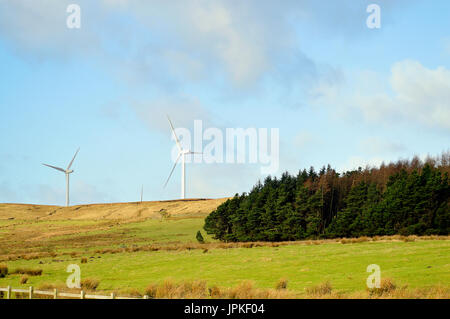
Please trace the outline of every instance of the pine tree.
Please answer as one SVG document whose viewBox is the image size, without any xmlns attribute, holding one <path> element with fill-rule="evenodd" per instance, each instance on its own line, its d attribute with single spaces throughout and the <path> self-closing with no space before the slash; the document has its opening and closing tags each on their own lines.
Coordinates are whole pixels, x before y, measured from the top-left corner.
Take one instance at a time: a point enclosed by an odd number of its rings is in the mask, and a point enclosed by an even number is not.
<svg viewBox="0 0 450 319">
<path fill-rule="evenodd" d="M 448 174 L 450 170 L 450 153 L 439 160 L 429 159 L 424 163 L 416 158 L 410 161 L 400 161 L 381 166 L 377 169 L 359 169 L 338 174 L 328 165 L 317 174 L 313 168 L 300 170 L 295 177 L 285 172 L 280 179 L 268 176 L 262 184 L 259 180 L 249 193 L 237 194 L 218 207 L 206 218 L 204 228 L 207 233 L 222 241 L 274 241 L 326 237 L 349 237 L 403 234 L 429 235 L 433 234 L 448 235 L 450 228 L 450 186 Z"/>
</svg>

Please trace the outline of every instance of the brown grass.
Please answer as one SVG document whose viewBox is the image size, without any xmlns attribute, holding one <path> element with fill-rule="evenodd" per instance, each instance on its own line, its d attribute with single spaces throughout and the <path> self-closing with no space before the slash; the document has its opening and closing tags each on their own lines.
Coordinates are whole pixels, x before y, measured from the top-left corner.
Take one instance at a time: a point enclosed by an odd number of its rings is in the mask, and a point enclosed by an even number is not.
<svg viewBox="0 0 450 319">
<path fill-rule="evenodd" d="M 440 285 L 424 288 L 409 289 L 406 285 L 401 287 L 396 284 L 390 279 L 382 280 L 381 287 L 377 290 L 365 290 L 354 292 L 350 292 L 334 291 L 328 281 L 316 286 L 305 288 L 306 294 L 290 291 L 284 288 L 280 289 L 265 289 L 255 288 L 253 282 L 249 281 L 244 281 L 233 287 L 223 287 L 213 286 L 207 287 L 206 281 L 184 281 L 176 282 L 170 279 L 168 279 L 160 283 L 152 283 L 145 289 L 144 293 L 134 288 L 130 288 L 114 291 L 116 296 L 124 296 L 138 298 L 142 298 L 144 294 L 152 298 L 175 299 L 279 299 L 306 298 L 329 299 L 446 299 L 450 299 L 450 288 Z M 61 292 L 66 292 L 79 293 L 80 289 L 69 289 L 62 285 L 56 286 L 53 284 L 41 284 L 36 290 L 52 291 L 55 287 Z M 81 283 L 84 290 L 95 290 L 99 282 L 95 279 L 90 279 Z M 28 293 L 17 293 L 15 298 L 28 298 Z M 53 297 L 36 295 L 32 298 L 42 299 L 51 298 Z M 102 293 L 100 290 L 99 294 L 105 295 L 109 295 L 111 291 Z M 285 282 L 284 278 L 278 282 Z M 89 285 L 85 284 L 89 281 Z M 91 288 L 95 285 L 95 289 Z"/>
<path fill-rule="evenodd" d="M 315 296 L 315 297 L 319 296 L 330 295 L 332 291 L 332 287 L 330 282 L 328 281 L 326 281 L 316 286 L 309 287 L 305 288 L 307 295 Z"/>
<path fill-rule="evenodd" d="M 378 288 L 368 288 L 369 294 L 370 296 L 374 295 L 379 296 L 391 294 L 397 289 L 397 285 L 394 283 L 392 279 L 388 278 L 383 278 L 380 283 L 380 287 Z"/>
<path fill-rule="evenodd" d="M 115 295 L 118 296 L 123 296 L 135 298 L 139 298 L 143 297 L 142 293 L 138 290 L 134 288 L 126 288 L 128 289 L 124 289 L 117 291 L 115 291 Z"/>
<path fill-rule="evenodd" d="M 22 268 L 21 268 L 17 268 L 10 274 L 19 274 L 33 276 L 38 276 L 42 275 L 43 270 L 41 269 Z"/>
<path fill-rule="evenodd" d="M 227 299 L 281 299 L 294 298 L 294 295 L 285 290 L 265 289 L 259 289 L 254 287 L 252 281 L 245 281 L 240 284 L 234 287 L 230 288 L 225 288 L 222 292 L 220 298 Z"/>
<path fill-rule="evenodd" d="M 168 279 L 158 285 L 153 283 L 148 286 L 145 291 L 145 294 L 152 298 L 178 299 L 180 298 L 197 299 L 206 298 L 207 296 L 206 281 L 183 281 L 179 283 L 176 283 L 172 280 Z"/>
<path fill-rule="evenodd" d="M 276 287 L 276 289 L 279 290 L 283 289 L 287 289 L 288 281 L 286 278 L 282 278 L 277 282 Z"/>
<path fill-rule="evenodd" d="M 167 211 L 172 216 L 198 215 L 205 216 L 215 209 L 221 204 L 227 200 L 227 198 L 219 199 L 197 199 L 175 200 L 162 201 L 117 203 L 81 205 L 66 207 L 39 205 L 15 204 L 0 204 L 0 219 L 6 219 L 13 218 L 17 220 L 63 220 L 71 219 L 80 220 L 85 220 L 89 219 L 94 220 L 123 220 L 153 218 L 161 218 L 161 212 Z"/>
<path fill-rule="evenodd" d="M 259 289 L 254 287 L 252 281 L 245 281 L 233 287 L 222 287 L 214 286 L 207 288 L 206 281 L 184 281 L 177 283 L 171 280 L 166 280 L 159 284 L 152 283 L 145 289 L 145 294 L 152 298 L 176 299 L 180 298 L 189 299 L 204 299 L 208 298 L 217 299 L 266 299 L 293 298 L 294 295 L 284 290 L 266 289 Z"/>
<path fill-rule="evenodd" d="M 58 288 L 54 285 L 49 283 L 44 283 L 40 284 L 37 288 L 39 290 L 52 290 L 56 288 Z"/>
<path fill-rule="evenodd" d="M 20 284 L 26 284 L 29 278 L 28 275 L 23 275 L 20 279 Z"/>
<path fill-rule="evenodd" d="M 98 286 L 100 283 L 100 281 L 96 279 L 92 278 L 85 278 L 87 279 L 82 279 L 80 283 L 82 289 L 91 290 L 96 290 Z"/>
</svg>

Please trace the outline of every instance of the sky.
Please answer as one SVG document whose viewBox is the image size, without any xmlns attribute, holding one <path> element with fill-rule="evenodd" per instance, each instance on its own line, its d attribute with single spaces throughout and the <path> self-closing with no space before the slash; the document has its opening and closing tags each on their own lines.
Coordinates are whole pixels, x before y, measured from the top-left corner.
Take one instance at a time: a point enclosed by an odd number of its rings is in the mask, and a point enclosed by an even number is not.
<svg viewBox="0 0 450 319">
<path fill-rule="evenodd" d="M 175 127 L 193 130 L 194 120 L 201 120 L 205 128 L 273 128 L 279 129 L 279 169 L 271 175 L 279 176 L 285 171 L 295 174 L 301 169 L 329 164 L 339 172 L 415 156 L 437 155 L 449 149 L 450 121 L 450 2 L 409 0 L 279 1 L 260 0 L 236 1 L 176 0 L 172 1 L 78 0 L 0 0 L 0 202 L 65 205 L 65 179 L 62 173 L 41 165 L 45 163 L 65 168 L 79 146 L 70 180 L 71 204 L 139 201 L 142 185 L 145 200 L 179 199 L 181 167 L 177 166 L 167 186 L 163 186 L 174 164 L 172 154 L 175 144 L 166 116 L 169 115 Z M 265 178 L 260 163 L 186 163 L 186 196 L 192 198 L 218 198 L 249 191 L 256 182 Z M 370 3 L 380 6 L 380 28 L 368 29 L 366 21 L 370 14 L 365 10 Z M 67 28 L 68 4 L 77 4 L 80 9 L 80 28 Z"/>
</svg>

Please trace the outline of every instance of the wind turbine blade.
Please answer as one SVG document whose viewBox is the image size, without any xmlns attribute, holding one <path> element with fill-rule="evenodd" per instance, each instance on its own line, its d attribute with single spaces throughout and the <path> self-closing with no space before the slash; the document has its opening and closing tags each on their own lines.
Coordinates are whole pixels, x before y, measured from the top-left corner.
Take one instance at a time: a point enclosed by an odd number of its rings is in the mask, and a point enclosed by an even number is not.
<svg viewBox="0 0 450 319">
<path fill-rule="evenodd" d="M 171 129 L 176 140 L 177 148 L 178 146 L 179 151 L 182 151 L 181 145 L 176 134 L 173 126 L 171 121 L 169 117 L 167 116 L 169 123 L 171 127 Z"/>
<path fill-rule="evenodd" d="M 171 176 L 172 175 L 175 168 L 178 162 L 178 161 L 182 155 L 182 153 L 179 153 L 178 157 L 169 175 L 169 176 L 166 181 L 164 185 L 164 189 L 165 188 Z"/>
<path fill-rule="evenodd" d="M 80 148 L 78 148 L 73 158 L 69 164 L 67 168 L 67 170 L 69 170 L 78 152 L 79 152 Z"/>
<path fill-rule="evenodd" d="M 42 163 L 44 164 L 42 165 L 44 165 L 51 168 L 61 171 L 65 173 L 66 171 L 64 169 L 50 165 Z"/>
<path fill-rule="evenodd" d="M 191 152 L 191 151 L 186 154 L 203 154 L 203 152 Z"/>
</svg>

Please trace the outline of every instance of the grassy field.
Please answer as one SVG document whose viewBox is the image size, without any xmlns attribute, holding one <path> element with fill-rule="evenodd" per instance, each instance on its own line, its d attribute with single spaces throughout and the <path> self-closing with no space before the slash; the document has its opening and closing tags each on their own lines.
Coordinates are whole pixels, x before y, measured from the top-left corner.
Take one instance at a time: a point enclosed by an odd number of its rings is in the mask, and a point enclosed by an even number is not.
<svg viewBox="0 0 450 319">
<path fill-rule="evenodd" d="M 97 291 L 145 294 L 148 285 L 177 285 L 181 282 L 203 281 L 205 288 L 220 287 L 227 290 L 238 286 L 247 281 L 251 281 L 253 290 L 274 291 L 281 278 L 288 286 L 279 297 L 310 297 L 310 290 L 327 282 L 332 286 L 332 293 L 328 293 L 328 297 L 369 297 L 366 287 L 367 269 L 368 264 L 378 264 L 381 269 L 381 276 L 395 282 L 397 289 L 411 292 L 421 290 L 419 297 L 428 296 L 422 292 L 428 289 L 438 289 L 439 293 L 433 297 L 449 297 L 450 269 L 450 241 L 447 237 L 435 238 L 399 237 L 352 240 L 336 240 L 283 243 L 225 244 L 214 241 L 202 231 L 204 218 L 211 208 L 218 205 L 222 200 L 207 202 L 156 202 L 158 206 L 144 203 L 148 216 L 143 216 L 142 207 L 133 203 L 135 211 L 128 207 L 129 219 L 119 212 L 121 207 L 109 206 L 112 213 L 108 213 L 107 208 L 96 206 L 84 206 L 80 209 L 71 208 L 72 214 L 61 207 L 55 209 L 61 211 L 48 215 L 56 208 L 33 210 L 34 218 L 24 218 L 24 211 L 8 213 L 4 205 L 0 212 L 0 263 L 6 264 L 10 273 L 19 268 L 32 269 L 42 269 L 42 276 L 29 276 L 26 284 L 21 284 L 22 274 L 10 274 L 0 280 L 0 287 L 52 286 L 63 288 L 68 275 L 65 268 L 70 264 L 79 264 L 82 278 L 90 278 L 99 280 Z M 201 229 L 207 243 L 201 244 L 196 242 L 195 235 Z M 84 219 L 72 215 L 83 209 Z M 104 218 L 112 214 L 123 217 L 119 218 Z"/>
</svg>

